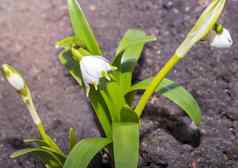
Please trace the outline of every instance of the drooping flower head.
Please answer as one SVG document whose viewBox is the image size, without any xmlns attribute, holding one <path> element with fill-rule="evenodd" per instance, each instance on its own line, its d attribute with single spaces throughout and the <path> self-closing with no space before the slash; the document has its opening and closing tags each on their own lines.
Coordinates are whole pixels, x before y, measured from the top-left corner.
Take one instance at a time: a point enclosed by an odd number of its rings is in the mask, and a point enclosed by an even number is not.
<svg viewBox="0 0 238 168">
<path fill-rule="evenodd" d="M 232 46 L 233 42 L 231 35 L 229 31 L 230 30 L 224 29 L 226 28 L 222 28 L 221 32 L 218 32 L 214 30 L 209 33 L 209 38 L 208 36 L 209 42 L 211 47 L 222 48 L 228 48 Z"/>
<path fill-rule="evenodd" d="M 192 29 L 188 34 L 184 41 L 182 43 L 178 48 L 176 51 L 176 54 L 180 57 L 184 57 L 195 44 L 201 40 L 205 38 L 209 35 L 210 31 L 211 31 L 214 29 L 214 25 L 217 23 L 220 16 L 224 8 L 226 1 L 227 0 L 212 0 L 210 4 L 204 11 L 195 24 Z"/>
<path fill-rule="evenodd" d="M 83 80 L 86 87 L 86 89 L 90 89 L 89 88 L 90 83 L 92 85 L 97 89 L 98 83 L 99 85 L 100 78 L 104 77 L 108 80 L 112 79 L 109 77 L 108 72 L 115 70 L 116 68 L 111 65 L 107 59 L 101 56 L 85 56 L 80 59 L 80 67 Z"/>
</svg>

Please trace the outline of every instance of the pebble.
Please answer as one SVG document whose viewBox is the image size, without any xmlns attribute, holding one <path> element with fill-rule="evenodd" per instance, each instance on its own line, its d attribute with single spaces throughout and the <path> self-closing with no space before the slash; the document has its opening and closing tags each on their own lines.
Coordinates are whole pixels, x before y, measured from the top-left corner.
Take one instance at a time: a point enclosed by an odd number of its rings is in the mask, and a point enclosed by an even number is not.
<svg viewBox="0 0 238 168">
<path fill-rule="evenodd" d="M 168 2 L 163 4 L 163 8 L 167 10 L 168 10 L 172 9 L 174 5 L 172 1 L 168 1 Z"/>
</svg>

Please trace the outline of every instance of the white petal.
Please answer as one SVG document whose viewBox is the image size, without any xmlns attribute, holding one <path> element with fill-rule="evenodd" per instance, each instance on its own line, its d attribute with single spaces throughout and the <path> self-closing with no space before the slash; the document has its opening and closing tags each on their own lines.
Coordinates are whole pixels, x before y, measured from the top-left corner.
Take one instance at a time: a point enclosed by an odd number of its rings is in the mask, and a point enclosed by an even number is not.
<svg viewBox="0 0 238 168">
<path fill-rule="evenodd" d="M 7 79 L 12 86 L 17 90 L 22 90 L 24 88 L 25 84 L 25 83 L 21 76 L 17 74 L 13 74 L 11 75 L 7 78 Z"/>
<path fill-rule="evenodd" d="M 81 62 L 80 61 L 80 66 L 81 72 L 83 79 L 84 83 L 88 85 L 89 84 L 93 84 L 91 83 L 99 77 L 96 77 L 89 73 L 88 72 L 86 65 Z"/>
<path fill-rule="evenodd" d="M 112 70 L 111 66 L 110 65 L 106 59 L 100 56 L 86 56 L 82 58 L 80 62 L 81 71 L 84 82 L 85 83 L 90 84 L 94 83 L 97 85 L 98 85 L 99 81 L 102 76 L 102 71 L 106 71 L 107 72 Z"/>
<path fill-rule="evenodd" d="M 221 34 L 217 34 L 214 36 L 210 38 L 210 44 L 212 47 L 221 48 L 227 48 L 231 47 L 233 43 L 230 33 L 227 29 L 224 28 L 222 33 Z"/>
<path fill-rule="evenodd" d="M 87 61 L 89 60 L 86 59 L 82 59 L 80 62 L 81 72 L 83 77 L 85 81 L 85 82 L 89 83 L 93 83 L 91 82 L 94 81 L 100 78 L 100 74 L 98 70 L 94 70 L 95 65 L 92 63 Z"/>
</svg>

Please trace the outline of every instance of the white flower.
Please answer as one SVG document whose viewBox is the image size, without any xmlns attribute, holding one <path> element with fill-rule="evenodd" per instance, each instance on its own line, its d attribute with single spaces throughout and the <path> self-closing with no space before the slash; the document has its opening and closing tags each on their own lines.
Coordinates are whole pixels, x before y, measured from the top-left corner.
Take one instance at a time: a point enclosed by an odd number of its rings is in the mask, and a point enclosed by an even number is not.
<svg viewBox="0 0 238 168">
<path fill-rule="evenodd" d="M 227 48 L 231 47 L 233 43 L 230 33 L 227 29 L 223 28 L 223 31 L 221 33 L 217 33 L 214 31 L 210 32 L 209 38 L 210 46 L 218 48 Z"/>
<path fill-rule="evenodd" d="M 4 64 L 2 67 L 3 72 L 5 76 L 5 77 L 12 87 L 13 87 L 18 91 L 22 91 L 20 90 L 24 89 L 25 86 L 25 82 L 21 75 L 12 67 L 10 65 Z"/>
<path fill-rule="evenodd" d="M 106 79 L 110 80 L 110 78 L 107 73 L 115 69 L 116 68 L 110 65 L 108 60 L 101 56 L 85 56 L 81 58 L 80 63 L 80 67 L 83 80 L 86 87 L 86 89 L 88 89 L 90 84 L 94 85 L 96 89 L 99 82 L 99 81 L 101 77 L 105 77 Z"/>
</svg>

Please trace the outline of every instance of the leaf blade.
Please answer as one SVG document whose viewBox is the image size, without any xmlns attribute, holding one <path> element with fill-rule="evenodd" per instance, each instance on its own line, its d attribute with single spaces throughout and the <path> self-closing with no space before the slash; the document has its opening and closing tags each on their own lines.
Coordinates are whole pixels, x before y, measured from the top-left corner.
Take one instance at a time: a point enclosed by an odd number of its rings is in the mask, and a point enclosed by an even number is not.
<svg viewBox="0 0 238 168">
<path fill-rule="evenodd" d="M 69 130 L 68 141 L 68 146 L 70 152 L 77 143 L 77 139 L 76 130 L 74 128 L 70 128 Z"/>
<path fill-rule="evenodd" d="M 75 35 L 86 47 L 90 52 L 91 54 L 98 55 L 102 55 L 102 51 L 101 51 L 95 36 L 88 22 L 86 17 L 77 0 L 68 0 L 68 7 L 71 21 L 72 25 Z"/>
<path fill-rule="evenodd" d="M 113 148 L 114 154 L 115 168 L 137 168 L 138 164 L 139 156 L 139 127 L 138 123 L 114 123 L 113 126 Z"/>
<path fill-rule="evenodd" d="M 49 156 L 50 156 L 49 161 L 52 159 L 60 166 L 63 166 L 63 164 L 61 160 L 53 153 L 52 152 L 45 149 L 38 147 L 40 148 L 27 148 L 19 150 L 15 152 L 10 155 L 10 158 L 14 159 L 25 155 L 28 154 L 32 153 L 41 154 L 45 154 Z"/>
<path fill-rule="evenodd" d="M 128 89 L 131 86 L 132 74 L 137 63 L 140 57 L 144 47 L 145 43 L 150 42 L 156 40 L 155 36 L 150 36 L 146 35 L 144 31 L 136 29 L 129 29 L 125 34 L 121 41 L 120 40 L 119 45 L 116 51 L 116 53 L 115 57 L 113 61 L 113 65 L 118 67 L 119 71 L 119 74 L 117 74 L 118 81 L 119 81 L 123 91 Z"/>
<path fill-rule="evenodd" d="M 153 36 L 148 36 L 142 31 L 138 29 L 129 29 L 125 34 L 121 41 L 120 40 L 119 45 L 116 51 L 116 57 L 120 55 L 119 54 L 128 48 L 135 45 L 140 44 L 146 43 L 149 42 L 154 41 L 157 39 Z"/>
<path fill-rule="evenodd" d="M 79 142 L 69 154 L 67 158 L 63 168 L 87 168 L 88 165 L 95 155 L 107 145 L 112 142 L 110 138 L 88 138 Z"/>
<path fill-rule="evenodd" d="M 194 121 L 196 125 L 200 125 L 201 119 L 201 111 L 199 106 L 197 102 L 194 98 L 186 89 L 172 81 L 168 79 L 164 79 L 161 83 L 156 90 L 156 92 L 163 96 L 164 96 L 176 104 L 187 113 L 190 118 Z M 152 79 L 146 79 L 146 80 L 139 82 L 131 87 L 129 91 L 130 92 L 138 90 L 145 90 L 146 88 L 149 84 L 151 80 Z"/>
<path fill-rule="evenodd" d="M 126 101 L 124 95 L 122 94 L 122 90 L 120 86 L 117 82 L 111 81 L 113 82 L 106 83 L 105 89 L 101 89 L 100 92 L 107 106 L 110 113 L 111 118 L 112 122 L 119 122 L 120 120 L 120 111 L 123 106 L 126 105 Z"/>
</svg>

